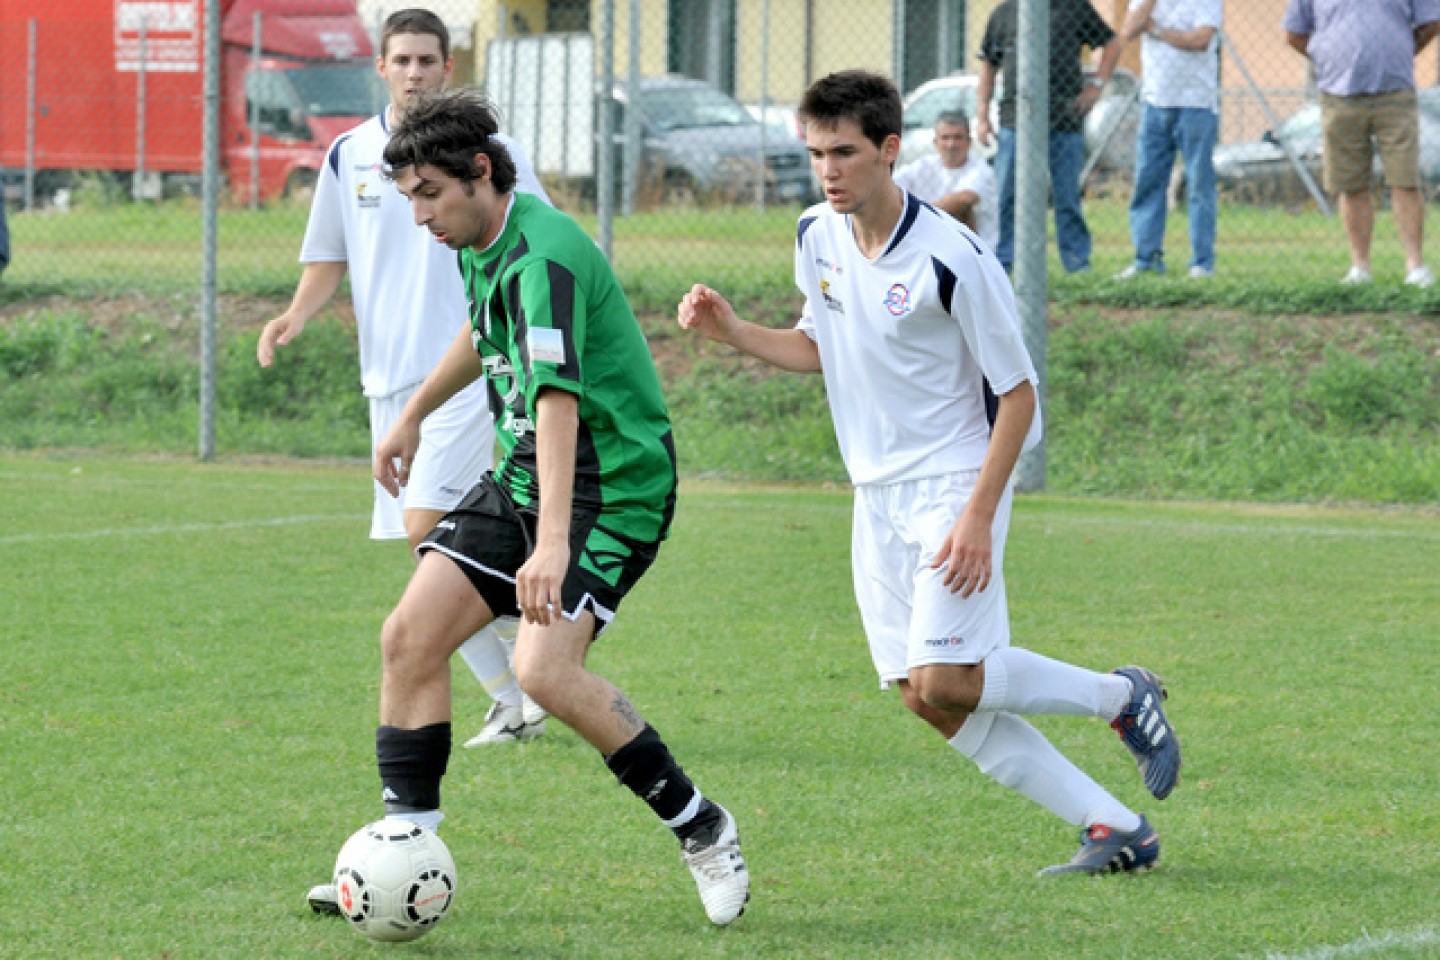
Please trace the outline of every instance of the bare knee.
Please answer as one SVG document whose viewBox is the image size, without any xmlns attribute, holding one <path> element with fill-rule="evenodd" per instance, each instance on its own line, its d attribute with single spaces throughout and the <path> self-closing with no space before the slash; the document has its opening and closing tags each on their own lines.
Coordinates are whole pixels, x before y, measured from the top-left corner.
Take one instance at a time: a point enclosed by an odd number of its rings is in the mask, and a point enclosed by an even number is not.
<svg viewBox="0 0 1440 960">
<path fill-rule="evenodd" d="M 444 666 L 448 658 L 435 656 L 427 645 L 421 642 L 420 634 L 401 610 L 397 609 L 386 618 L 381 631 L 381 648 L 382 670 L 385 675 L 401 681 L 413 681 L 432 674 Z"/>
<path fill-rule="evenodd" d="M 969 713 L 974 711 L 978 705 L 983 685 L 983 666 L 979 664 L 936 664 L 910 669 L 908 686 L 920 703 L 931 709 L 952 713 Z"/>
</svg>

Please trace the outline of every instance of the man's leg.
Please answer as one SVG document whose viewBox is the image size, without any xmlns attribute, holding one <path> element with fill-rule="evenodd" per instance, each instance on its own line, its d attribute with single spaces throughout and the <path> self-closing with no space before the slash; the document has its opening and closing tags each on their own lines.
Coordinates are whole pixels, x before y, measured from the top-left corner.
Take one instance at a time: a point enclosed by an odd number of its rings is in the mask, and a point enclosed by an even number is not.
<svg viewBox="0 0 1440 960">
<path fill-rule="evenodd" d="M 1049 135 L 1049 163 L 1051 175 L 1051 186 L 1058 247 L 1062 264 L 1068 273 L 1082 272 L 1090 268 L 1092 238 L 1082 212 L 1080 178 L 1084 162 L 1083 134 L 1057 132 L 1052 130 Z"/>
<path fill-rule="evenodd" d="M 1399 237 L 1405 257 L 1407 274 L 1423 266 L 1424 197 L 1421 189 L 1391 187 L 1392 208 Z"/>
<path fill-rule="evenodd" d="M 1184 108 L 1179 111 L 1180 117 L 1179 130 L 1180 148 L 1186 168 L 1191 266 L 1209 273 L 1215 269 L 1215 245 L 1218 209 L 1213 160 L 1213 152 L 1218 130 L 1218 115 L 1208 109 Z"/>
<path fill-rule="evenodd" d="M 451 696 L 449 658 L 466 638 L 494 619 L 489 607 L 462 570 L 447 556 L 433 551 L 423 556 L 398 605 L 386 620 L 381 633 L 382 669 L 380 700 L 380 724 L 376 734 L 376 748 L 387 814 L 404 815 L 432 828 L 440 821 L 440 783 L 447 768 L 450 745 Z"/>
<path fill-rule="evenodd" d="M 995 250 L 997 257 L 1008 273 L 1012 268 L 1014 255 L 1015 167 L 1016 132 L 1012 129 L 1001 127 L 997 135 L 998 148 L 994 160 L 994 168 L 997 180 L 999 215 L 999 235 Z"/>
<path fill-rule="evenodd" d="M 1130 231 L 1135 251 L 1134 271 L 1164 271 L 1163 250 L 1168 184 L 1175 156 L 1175 143 L 1170 121 L 1173 112 L 1144 104 L 1136 146 L 1136 166 L 1135 183 L 1129 210 Z"/>
<path fill-rule="evenodd" d="M 1371 272 L 1370 251 L 1373 231 L 1374 211 L 1371 191 L 1367 188 L 1353 192 L 1343 192 L 1339 194 L 1339 211 L 1347 236 L 1353 268 L 1368 276 Z"/>
<path fill-rule="evenodd" d="M 491 623 L 477 631 L 462 644 L 458 651 L 462 659 L 493 701 L 482 730 L 462 744 L 469 747 L 532 739 L 544 732 L 544 718 L 542 714 L 530 723 L 524 715 L 524 696 L 511 664 L 511 650 L 495 625 Z M 406 508 L 403 515 L 407 537 L 412 553 L 448 511 L 413 508 Z"/>
<path fill-rule="evenodd" d="M 562 615 L 546 626 L 523 621 L 517 638 L 515 665 L 524 687 L 542 707 L 576 731 L 600 753 L 615 777 L 645 802 L 682 843 L 682 853 L 696 880 L 708 916 L 714 924 L 727 924 L 742 914 L 749 895 L 749 877 L 742 857 L 734 819 L 724 808 L 703 796 L 676 761 L 657 732 L 644 721 L 625 695 L 609 681 L 585 668 L 585 657 L 597 629 L 592 611 L 583 608 L 574 622 Z"/>
</svg>

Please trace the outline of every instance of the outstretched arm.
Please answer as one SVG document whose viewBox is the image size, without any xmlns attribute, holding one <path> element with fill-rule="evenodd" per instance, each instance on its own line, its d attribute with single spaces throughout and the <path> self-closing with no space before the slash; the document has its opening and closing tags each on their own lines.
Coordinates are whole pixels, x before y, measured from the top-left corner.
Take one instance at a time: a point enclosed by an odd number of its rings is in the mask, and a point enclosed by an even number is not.
<svg viewBox="0 0 1440 960">
<path fill-rule="evenodd" d="M 727 344 L 745 353 L 791 372 L 818 372 L 821 368 L 818 347 L 805 332 L 798 329 L 774 329 L 760 326 L 740 319 L 726 299 L 711 288 L 697 283 L 681 300 L 678 309 L 678 322 L 682 329 L 694 330 L 711 340 Z"/>
</svg>

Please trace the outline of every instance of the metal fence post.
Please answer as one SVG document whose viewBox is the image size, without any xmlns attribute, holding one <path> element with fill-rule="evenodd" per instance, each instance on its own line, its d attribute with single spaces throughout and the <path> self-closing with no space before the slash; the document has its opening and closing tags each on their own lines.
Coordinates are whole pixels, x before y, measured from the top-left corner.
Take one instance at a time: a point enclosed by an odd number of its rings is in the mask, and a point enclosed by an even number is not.
<svg viewBox="0 0 1440 960">
<path fill-rule="evenodd" d="M 26 153 L 24 177 L 24 208 L 27 212 L 34 210 L 35 200 L 37 89 L 37 20 L 32 17 L 28 22 L 26 78 L 27 77 L 26 105 Z"/>
<path fill-rule="evenodd" d="M 598 99 L 599 119 L 599 130 L 597 134 L 596 184 L 598 232 L 598 243 L 607 260 L 613 261 L 614 178 L 613 170 L 614 128 L 613 104 L 614 84 L 614 0 L 604 0 L 602 8 L 600 44 L 601 52 L 600 90 Z"/>
<path fill-rule="evenodd" d="M 260 162 L 259 139 L 259 99 L 255 98 L 250 101 L 248 116 L 248 123 L 250 130 L 250 209 L 254 211 L 259 209 L 259 178 Z M 253 16 L 251 63 L 252 76 L 259 72 L 262 53 L 262 41 L 263 13 L 257 9 Z"/>
<path fill-rule="evenodd" d="M 142 16 L 139 25 L 139 40 L 136 85 L 136 164 L 132 179 L 132 199 L 138 201 L 145 198 L 144 180 L 145 176 L 146 130 L 147 65 L 148 20 Z"/>
<path fill-rule="evenodd" d="M 1015 188 L 1014 278 L 1023 336 L 1039 376 L 1038 394 L 1043 412 L 1047 378 L 1046 359 L 1048 340 L 1047 245 L 1046 221 L 1049 174 L 1050 105 L 1049 98 L 1050 64 L 1050 0 L 1019 0 L 1017 51 L 1018 55 L 1017 122 L 1014 168 Z M 1025 491 L 1044 490 L 1046 479 L 1046 446 L 1043 440 L 1021 458 L 1017 471 L 1018 488 Z"/>
<path fill-rule="evenodd" d="M 200 460 L 209 461 L 215 458 L 215 432 L 217 353 L 218 200 L 221 171 L 219 159 L 220 87 L 220 39 L 221 21 L 219 0 L 208 0 L 205 4 L 203 103 L 203 171 L 202 175 L 203 239 L 201 292 L 200 383 L 198 444 Z"/>
</svg>

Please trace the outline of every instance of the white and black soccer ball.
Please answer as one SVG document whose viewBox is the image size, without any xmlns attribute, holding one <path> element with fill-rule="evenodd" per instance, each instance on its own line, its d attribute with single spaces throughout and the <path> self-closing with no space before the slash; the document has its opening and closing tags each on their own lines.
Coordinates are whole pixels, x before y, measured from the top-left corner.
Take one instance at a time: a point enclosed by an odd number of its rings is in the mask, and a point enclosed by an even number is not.
<svg viewBox="0 0 1440 960">
<path fill-rule="evenodd" d="M 339 908 L 351 925 L 368 937 L 380 941 L 410 941 L 424 935 L 447 915 L 456 890 L 456 868 L 449 850 L 436 834 L 415 823 L 398 819 L 381 819 L 360 829 L 347 840 L 338 854 L 333 877 Z"/>
</svg>

